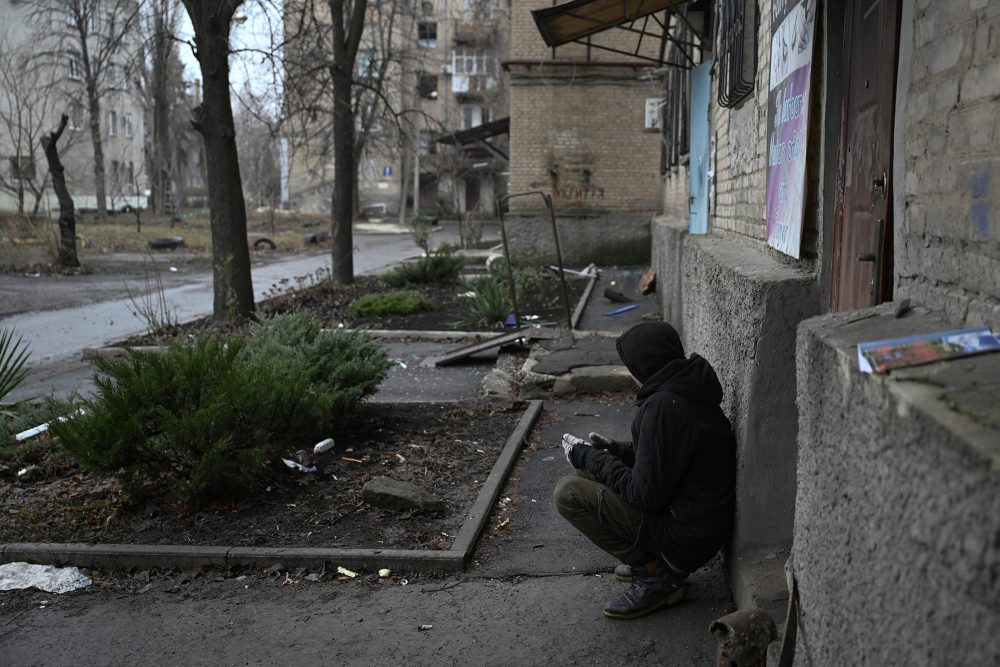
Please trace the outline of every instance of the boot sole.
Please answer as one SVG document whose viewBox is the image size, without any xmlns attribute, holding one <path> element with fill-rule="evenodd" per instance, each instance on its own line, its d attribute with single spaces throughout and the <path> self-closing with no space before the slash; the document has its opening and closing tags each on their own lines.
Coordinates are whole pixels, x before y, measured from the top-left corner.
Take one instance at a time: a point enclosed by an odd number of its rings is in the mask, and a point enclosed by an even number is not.
<svg viewBox="0 0 1000 667">
<path fill-rule="evenodd" d="M 620 614 L 603 610 L 604 617 L 617 620 L 628 620 L 640 618 L 666 607 L 672 606 L 679 603 L 685 598 L 687 590 L 687 586 L 683 586 L 666 597 L 658 604 L 629 614 Z"/>
<path fill-rule="evenodd" d="M 631 576 L 619 575 L 617 573 L 615 576 L 616 580 L 620 582 L 630 583 L 635 579 Z"/>
</svg>

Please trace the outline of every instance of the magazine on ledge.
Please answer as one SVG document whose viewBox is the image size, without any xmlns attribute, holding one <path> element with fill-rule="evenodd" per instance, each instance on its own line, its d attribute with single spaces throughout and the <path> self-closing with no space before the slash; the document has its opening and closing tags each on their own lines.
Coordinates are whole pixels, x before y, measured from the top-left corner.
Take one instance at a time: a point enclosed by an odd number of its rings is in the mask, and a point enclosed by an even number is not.
<svg viewBox="0 0 1000 667">
<path fill-rule="evenodd" d="M 858 358 L 860 370 L 865 373 L 882 373 L 895 369 L 1000 350 L 1000 336 L 986 327 L 929 333 L 863 343 L 858 345 Z"/>
</svg>

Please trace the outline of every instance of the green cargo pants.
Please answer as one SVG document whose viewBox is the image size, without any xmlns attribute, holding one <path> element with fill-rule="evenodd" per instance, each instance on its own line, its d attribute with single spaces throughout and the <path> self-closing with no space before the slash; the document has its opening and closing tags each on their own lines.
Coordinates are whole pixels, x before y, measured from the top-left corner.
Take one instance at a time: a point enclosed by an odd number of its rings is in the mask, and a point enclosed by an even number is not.
<svg viewBox="0 0 1000 667">
<path fill-rule="evenodd" d="M 576 475 L 567 475 L 557 481 L 554 491 L 554 501 L 559 513 L 593 543 L 622 562 L 634 566 L 645 564 L 657 558 L 658 549 L 649 540 L 641 512 L 629 504 L 608 487 L 596 481 L 590 473 L 579 470 Z"/>
</svg>

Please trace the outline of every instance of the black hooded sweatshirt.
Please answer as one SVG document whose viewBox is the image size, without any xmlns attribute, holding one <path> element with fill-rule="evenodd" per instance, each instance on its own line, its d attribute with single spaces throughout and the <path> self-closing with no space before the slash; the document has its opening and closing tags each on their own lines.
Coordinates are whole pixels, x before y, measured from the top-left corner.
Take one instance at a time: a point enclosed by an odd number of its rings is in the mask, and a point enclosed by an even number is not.
<svg viewBox="0 0 1000 667">
<path fill-rule="evenodd" d="M 637 325 L 618 338 L 618 351 L 628 370 L 643 384 L 637 394 L 637 412 L 631 427 L 633 446 L 623 445 L 620 458 L 601 450 L 587 448 L 583 467 L 642 513 L 649 536 L 673 566 L 691 572 L 708 562 L 728 540 L 732 529 L 735 492 L 735 440 L 730 423 L 721 409 L 722 389 L 715 371 L 707 361 L 695 353 L 685 360 L 679 337 L 669 324 L 658 322 Z"/>
</svg>

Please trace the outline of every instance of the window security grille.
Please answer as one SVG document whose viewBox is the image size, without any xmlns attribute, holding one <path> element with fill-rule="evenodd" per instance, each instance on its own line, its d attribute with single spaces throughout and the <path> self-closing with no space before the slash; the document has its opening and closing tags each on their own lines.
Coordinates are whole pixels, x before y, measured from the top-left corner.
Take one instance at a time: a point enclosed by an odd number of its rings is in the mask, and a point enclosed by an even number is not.
<svg viewBox="0 0 1000 667">
<path fill-rule="evenodd" d="M 756 0 L 718 0 L 717 21 L 716 25 L 718 49 L 718 101 L 721 107 L 731 108 L 740 104 L 753 91 L 756 68 L 758 14 Z"/>
</svg>

